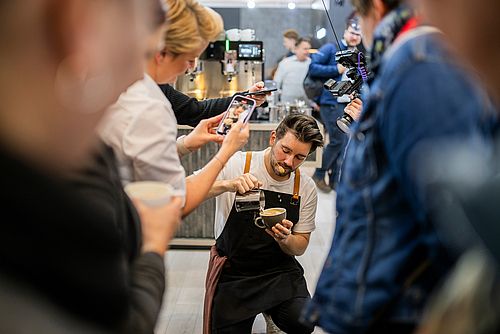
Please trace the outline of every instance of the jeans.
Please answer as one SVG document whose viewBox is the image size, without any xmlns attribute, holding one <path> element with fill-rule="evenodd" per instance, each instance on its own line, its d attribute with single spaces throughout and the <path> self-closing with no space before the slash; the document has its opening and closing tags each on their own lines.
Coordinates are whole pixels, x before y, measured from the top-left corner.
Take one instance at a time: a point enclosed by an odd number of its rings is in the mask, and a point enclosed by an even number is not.
<svg viewBox="0 0 500 334">
<path fill-rule="evenodd" d="M 321 180 L 323 180 L 327 171 L 330 176 L 330 180 L 329 185 L 333 188 L 338 181 L 339 173 L 341 167 L 343 154 L 347 141 L 347 135 L 342 132 L 336 125 L 336 120 L 343 115 L 343 112 L 346 104 L 340 103 L 336 105 L 326 105 L 320 106 L 320 112 L 322 120 L 323 121 L 329 136 L 329 143 L 323 150 L 322 164 L 321 168 L 317 168 L 314 174 L 314 178 Z"/>
</svg>

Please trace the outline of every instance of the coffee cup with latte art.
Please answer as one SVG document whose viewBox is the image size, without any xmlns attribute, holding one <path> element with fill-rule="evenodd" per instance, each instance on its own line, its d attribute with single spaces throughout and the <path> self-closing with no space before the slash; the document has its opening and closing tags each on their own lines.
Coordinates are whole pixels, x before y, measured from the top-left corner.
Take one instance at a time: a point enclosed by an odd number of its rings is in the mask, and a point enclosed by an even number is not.
<svg viewBox="0 0 500 334">
<path fill-rule="evenodd" d="M 257 227 L 264 229 L 266 228 L 271 229 L 275 225 L 282 222 L 283 219 L 286 219 L 286 208 L 268 208 L 260 212 L 260 216 L 256 218 L 254 222 Z"/>
</svg>

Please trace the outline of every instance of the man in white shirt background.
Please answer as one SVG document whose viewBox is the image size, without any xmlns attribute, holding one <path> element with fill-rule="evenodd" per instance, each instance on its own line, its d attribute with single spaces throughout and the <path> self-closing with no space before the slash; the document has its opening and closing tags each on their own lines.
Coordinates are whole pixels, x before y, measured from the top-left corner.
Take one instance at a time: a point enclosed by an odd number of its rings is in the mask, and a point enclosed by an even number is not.
<svg viewBox="0 0 500 334">
<path fill-rule="evenodd" d="M 281 103 L 296 103 L 297 100 L 308 101 L 308 100 L 303 87 L 303 82 L 308 70 L 311 60 L 309 57 L 309 51 L 311 48 L 311 41 L 305 38 L 301 38 L 296 42 L 295 54 L 282 60 L 279 64 L 274 79 L 281 91 Z"/>
</svg>

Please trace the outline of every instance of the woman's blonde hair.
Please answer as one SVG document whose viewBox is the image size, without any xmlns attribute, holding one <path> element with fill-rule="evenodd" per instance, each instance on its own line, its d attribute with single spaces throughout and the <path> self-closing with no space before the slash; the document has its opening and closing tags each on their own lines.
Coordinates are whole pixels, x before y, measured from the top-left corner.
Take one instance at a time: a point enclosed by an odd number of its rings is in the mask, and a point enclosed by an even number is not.
<svg viewBox="0 0 500 334">
<path fill-rule="evenodd" d="M 165 0 L 167 7 L 167 26 L 164 36 L 165 50 L 172 54 L 177 55 L 196 51 L 206 43 L 214 40 L 224 30 L 222 17 L 213 10 L 202 5 L 197 0 Z"/>
</svg>

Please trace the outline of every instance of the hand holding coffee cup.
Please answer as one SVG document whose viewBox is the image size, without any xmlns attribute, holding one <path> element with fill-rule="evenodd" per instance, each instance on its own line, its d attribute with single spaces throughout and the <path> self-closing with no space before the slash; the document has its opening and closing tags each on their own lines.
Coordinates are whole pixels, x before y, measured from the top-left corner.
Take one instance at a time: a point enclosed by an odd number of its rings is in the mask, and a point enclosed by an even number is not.
<svg viewBox="0 0 500 334">
<path fill-rule="evenodd" d="M 132 182 L 126 185 L 124 189 L 128 196 L 133 199 L 141 201 L 145 205 L 151 207 L 156 207 L 164 205 L 170 202 L 172 196 L 176 195 L 180 195 L 174 189 L 171 185 L 162 182 L 152 181 L 140 181 L 138 182 Z"/>
<path fill-rule="evenodd" d="M 154 252 L 162 256 L 167 249 L 169 242 L 174 236 L 181 221 L 182 207 L 182 198 L 178 197 L 172 197 L 169 203 L 162 205 L 153 207 L 146 205 L 140 200 L 135 199 L 134 204 L 140 217 L 142 236 L 142 253 Z"/>
<path fill-rule="evenodd" d="M 255 219 L 254 224 L 258 227 L 264 229 L 271 229 L 277 224 L 282 222 L 286 217 L 286 209 L 282 208 L 268 208 L 260 212 L 260 216 Z"/>
<path fill-rule="evenodd" d="M 290 236 L 292 234 L 292 230 L 293 224 L 292 222 L 286 219 L 284 219 L 279 223 L 275 224 L 271 229 L 271 230 L 268 229 L 264 230 L 276 240 L 276 241 L 281 242 L 285 241 L 289 235 Z"/>
<path fill-rule="evenodd" d="M 142 233 L 142 252 L 154 252 L 163 256 L 168 246 L 168 244 L 174 235 L 181 220 L 182 202 L 182 197 L 174 197 L 181 193 L 175 190 L 171 185 L 162 182 L 152 181 L 131 182 L 125 186 L 125 191 L 132 200 L 140 216 Z"/>
</svg>

